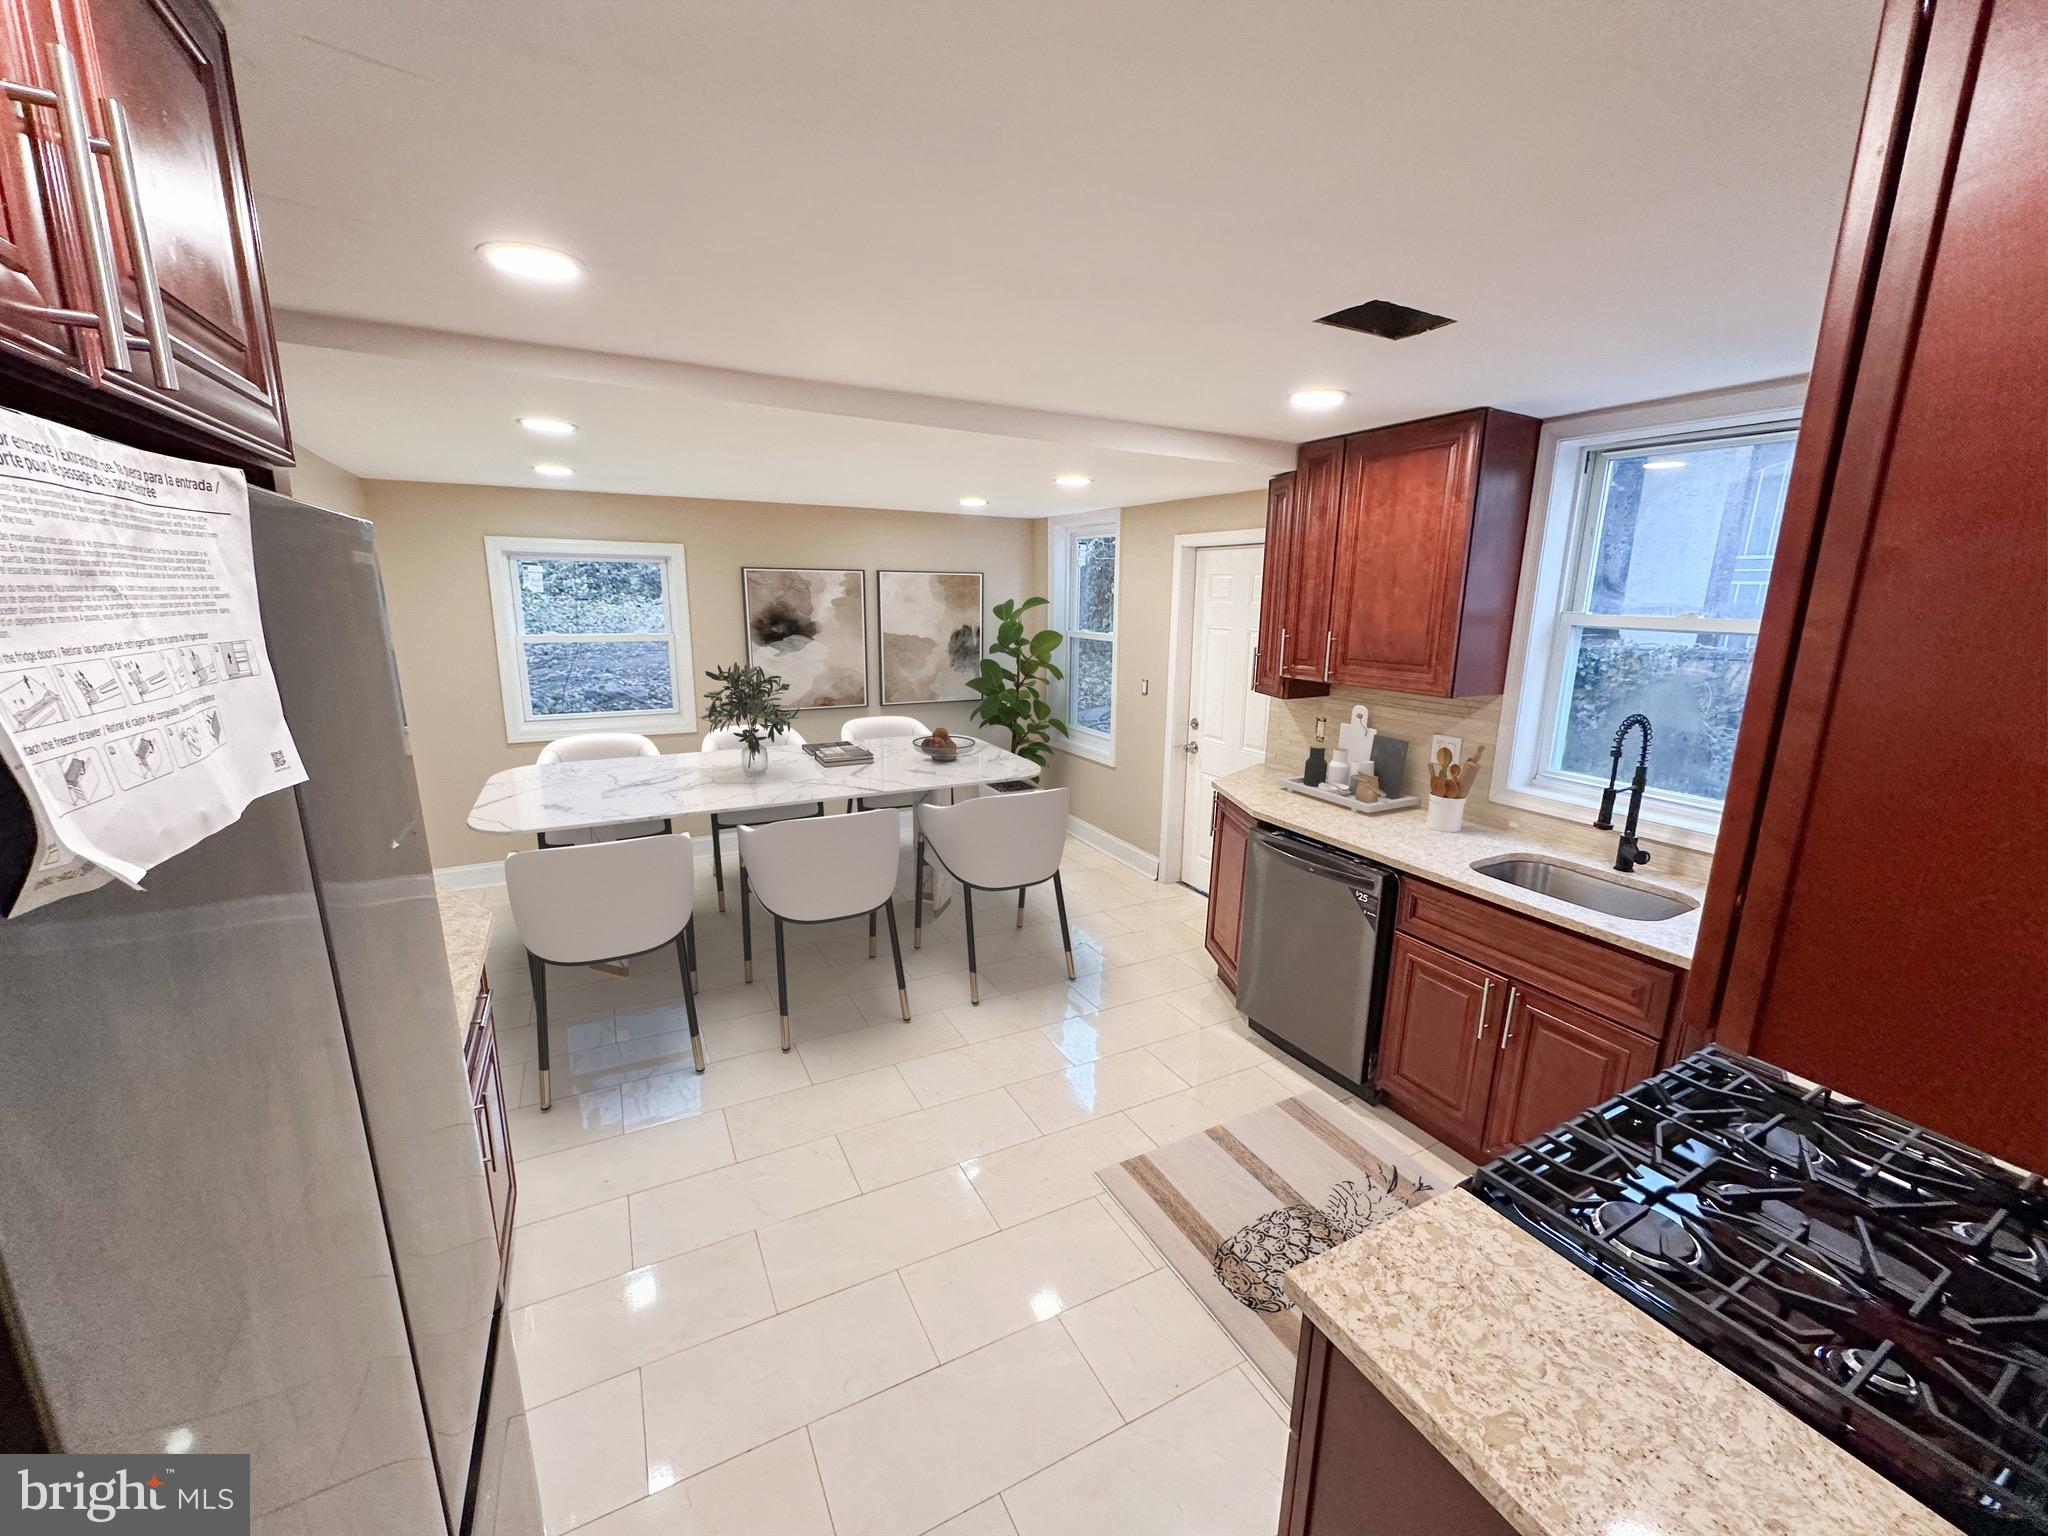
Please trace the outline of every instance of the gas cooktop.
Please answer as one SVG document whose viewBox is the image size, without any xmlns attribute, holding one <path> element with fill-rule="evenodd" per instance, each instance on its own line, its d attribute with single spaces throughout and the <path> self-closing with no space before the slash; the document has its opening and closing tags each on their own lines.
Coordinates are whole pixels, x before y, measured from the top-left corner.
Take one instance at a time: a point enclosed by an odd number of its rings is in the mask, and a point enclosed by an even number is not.
<svg viewBox="0 0 2048 1536">
<path fill-rule="evenodd" d="M 1867 1106 L 1791 1081 L 1769 1065 L 1709 1047 L 1476 1172 L 1466 1187 L 1965 1530 L 1976 1533 L 2048 1532 L 2048 1200 L 2037 1177 L 2018 1174 L 1980 1153 Z"/>
</svg>

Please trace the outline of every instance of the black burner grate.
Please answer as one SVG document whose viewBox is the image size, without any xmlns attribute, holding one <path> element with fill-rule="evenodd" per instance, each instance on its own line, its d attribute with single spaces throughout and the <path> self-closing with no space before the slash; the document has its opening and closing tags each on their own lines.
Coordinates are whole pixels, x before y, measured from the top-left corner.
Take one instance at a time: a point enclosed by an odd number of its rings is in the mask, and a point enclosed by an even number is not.
<svg viewBox="0 0 2048 1536">
<path fill-rule="evenodd" d="M 1991 1533 L 2048 1532 L 2048 1205 L 2040 1185 L 1963 1146 L 1869 1107 L 1791 1083 L 1770 1066 L 1709 1047 L 1478 1171 L 1467 1187 L 1967 1530 Z"/>
</svg>

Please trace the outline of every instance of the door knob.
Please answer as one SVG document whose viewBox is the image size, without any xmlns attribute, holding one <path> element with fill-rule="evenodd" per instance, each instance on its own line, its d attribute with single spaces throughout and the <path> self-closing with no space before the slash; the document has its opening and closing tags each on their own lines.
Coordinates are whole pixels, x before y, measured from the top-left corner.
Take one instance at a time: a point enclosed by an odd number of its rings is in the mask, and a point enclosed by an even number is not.
<svg viewBox="0 0 2048 1536">
<path fill-rule="evenodd" d="M 1195 755 L 1199 753 L 1199 743 L 1195 741 L 1191 740 L 1184 747 L 1184 752 L 1190 755 Z"/>
</svg>

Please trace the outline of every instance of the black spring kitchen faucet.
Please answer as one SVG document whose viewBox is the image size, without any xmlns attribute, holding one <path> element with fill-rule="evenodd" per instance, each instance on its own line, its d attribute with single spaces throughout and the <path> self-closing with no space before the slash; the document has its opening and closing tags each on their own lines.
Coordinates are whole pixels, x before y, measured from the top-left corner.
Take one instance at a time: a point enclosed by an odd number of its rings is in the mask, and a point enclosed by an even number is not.
<svg viewBox="0 0 2048 1536">
<path fill-rule="evenodd" d="M 1610 831 L 1624 742 L 1631 729 L 1640 727 L 1642 740 L 1638 759 L 1629 787 L 1629 800 L 1624 829 L 1619 839 L 1614 868 L 1626 872 L 1650 861 L 1651 853 L 1639 845 L 1638 822 L 1642 798 L 1646 788 L 1648 759 L 1653 733 L 1652 724 L 1646 715 L 1633 712 L 1622 721 L 1614 736 L 1609 782 L 1602 795 L 1599 812 L 1593 826 Z"/>
</svg>

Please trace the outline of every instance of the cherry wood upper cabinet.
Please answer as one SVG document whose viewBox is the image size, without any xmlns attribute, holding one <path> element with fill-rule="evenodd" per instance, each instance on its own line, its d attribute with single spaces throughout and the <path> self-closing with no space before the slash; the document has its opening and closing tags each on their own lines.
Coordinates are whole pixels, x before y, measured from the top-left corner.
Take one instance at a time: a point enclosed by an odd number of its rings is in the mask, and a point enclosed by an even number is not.
<svg viewBox="0 0 2048 1536">
<path fill-rule="evenodd" d="M 1292 685 L 1281 695 L 1293 697 L 1328 693 L 1329 623 L 1333 565 L 1340 515 L 1343 439 L 1332 439 L 1303 445 L 1299 451 L 1289 508 L 1287 550 L 1283 564 L 1285 582 L 1278 607 L 1280 678 Z"/>
<path fill-rule="evenodd" d="M 1253 685 L 1256 692 L 1275 697 L 1295 697 L 1297 685 L 1282 675 L 1282 633 L 1287 609 L 1291 559 L 1295 540 L 1295 472 L 1287 472 L 1270 480 L 1266 521 L 1260 616 Z"/>
<path fill-rule="evenodd" d="M 1485 695 L 1503 692 L 1539 426 L 1534 419 L 1481 409 L 1360 434 L 1346 439 L 1331 618 L 1332 639 L 1329 678 L 1337 684 L 1435 696 Z"/>
<path fill-rule="evenodd" d="M 0 0 L 8 81 L 42 89 L 57 105 L 10 100 L 17 150 L 0 181 L 7 222 L 0 276 L 28 304 L 26 284 L 60 290 L 71 320 L 57 323 L 59 346 L 31 346 L 38 325 L 29 309 L 0 315 L 9 402 L 151 448 L 250 465 L 289 465 L 289 437 L 224 30 L 205 0 Z M 66 139 L 67 97 L 85 127 L 84 152 Z M 51 44 L 63 48 L 77 79 L 75 97 L 52 57 Z"/>
<path fill-rule="evenodd" d="M 8 139 L 0 156 L 0 354 L 88 385 L 93 363 L 83 329 L 51 316 L 86 311 L 91 301 L 68 276 L 78 265 L 59 259 L 59 247 L 73 225 L 63 178 L 60 124 L 54 108 L 10 95 L 0 106 Z M 12 85 L 54 95 L 49 76 L 47 44 L 59 37 L 54 18 L 27 9 L 16 0 L 0 0 L 0 77 Z"/>
<path fill-rule="evenodd" d="M 2048 1170 L 2048 1040 L 2042 996 L 2048 913 L 2041 882 L 2048 849 L 2048 522 L 2048 264 L 2040 259 L 2048 205 L 2048 8 L 2018 0 L 1892 0 L 1887 6 L 1839 243 L 1687 1001 L 1721 1041 L 2037 1171 Z M 1938 793 L 1898 796 L 1895 767 L 1901 722 L 1932 728 L 1955 752 Z"/>
<path fill-rule="evenodd" d="M 1512 986 L 1504 1006 L 1499 1055 L 1483 1149 L 1489 1159 L 1551 1130 L 1592 1105 L 1602 1102 L 1645 1078 L 1656 1068 L 1657 1042 L 1598 1015 L 1537 992 Z"/>
</svg>

